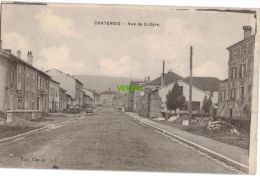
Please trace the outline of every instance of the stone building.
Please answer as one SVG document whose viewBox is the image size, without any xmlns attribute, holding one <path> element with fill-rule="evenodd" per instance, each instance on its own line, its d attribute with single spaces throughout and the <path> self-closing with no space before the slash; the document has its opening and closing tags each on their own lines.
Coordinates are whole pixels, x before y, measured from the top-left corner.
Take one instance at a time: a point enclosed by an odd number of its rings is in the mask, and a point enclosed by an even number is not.
<svg viewBox="0 0 260 176">
<path fill-rule="evenodd" d="M 219 117 L 227 119 L 249 121 L 251 117 L 251 110 L 252 92 L 253 78 L 254 58 L 254 54 L 255 36 L 252 32 L 252 27 L 248 26 L 243 26 L 244 34 L 244 38 L 240 41 L 227 48 L 229 53 L 228 68 L 228 79 L 222 82 L 219 86 L 218 112 Z"/>
<path fill-rule="evenodd" d="M 17 56 L 13 55 L 10 50 L 4 50 L 2 49 L 0 53 L 0 96 L 0 111 L 15 110 L 33 110 L 48 111 L 49 97 L 49 86 L 50 76 L 38 69 L 33 66 L 33 58 L 31 50 L 27 54 L 27 62 L 26 62 L 20 58 L 20 51 L 17 52 Z"/>
</svg>

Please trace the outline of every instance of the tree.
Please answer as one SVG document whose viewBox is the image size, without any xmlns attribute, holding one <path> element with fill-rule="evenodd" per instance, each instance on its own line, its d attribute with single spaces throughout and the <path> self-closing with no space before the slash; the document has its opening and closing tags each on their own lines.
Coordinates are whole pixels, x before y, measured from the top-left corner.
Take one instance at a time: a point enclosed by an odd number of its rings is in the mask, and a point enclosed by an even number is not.
<svg viewBox="0 0 260 176">
<path fill-rule="evenodd" d="M 203 102 L 203 107 L 202 105 L 203 110 L 205 113 L 209 113 L 210 106 L 212 105 L 212 101 L 210 96 L 209 98 L 209 100 L 205 94 L 205 96 Z"/>
<path fill-rule="evenodd" d="M 177 84 L 179 83 L 175 83 L 174 87 L 170 90 L 166 96 L 166 103 L 167 109 L 172 111 L 173 109 L 176 113 L 176 109 L 181 109 L 185 103 L 186 101 L 185 97 L 183 96 L 183 92 L 182 87 Z"/>
</svg>

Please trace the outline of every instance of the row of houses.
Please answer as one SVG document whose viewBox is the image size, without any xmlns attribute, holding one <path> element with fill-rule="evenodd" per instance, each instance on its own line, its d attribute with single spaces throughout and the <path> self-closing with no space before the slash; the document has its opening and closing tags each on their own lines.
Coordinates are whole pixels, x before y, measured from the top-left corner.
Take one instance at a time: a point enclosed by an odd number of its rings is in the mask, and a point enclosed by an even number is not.
<svg viewBox="0 0 260 176">
<path fill-rule="evenodd" d="M 192 113 L 203 113 L 203 101 L 206 97 L 212 101 L 212 115 L 222 118 L 236 120 L 249 121 L 251 116 L 252 87 L 253 83 L 254 52 L 255 36 L 252 32 L 252 27 L 248 26 L 243 26 L 244 33 L 244 37 L 242 40 L 227 48 L 229 53 L 228 66 L 228 78 L 222 81 L 215 77 L 192 77 Z M 149 77 L 143 81 L 131 81 L 129 85 L 134 86 L 138 85 L 142 87 L 142 91 L 129 90 L 127 109 L 138 113 L 142 116 L 153 118 L 154 117 L 160 117 L 162 112 L 168 112 L 166 104 L 166 97 L 170 90 L 172 90 L 176 83 L 180 86 L 186 101 L 189 99 L 189 95 L 190 77 L 183 78 L 183 77 L 175 73 L 170 70 L 168 73 L 164 73 L 164 63 L 163 66 L 163 72 L 159 77 L 151 81 Z"/>
<path fill-rule="evenodd" d="M 96 91 L 85 88 L 82 82 L 71 75 L 63 73 L 62 71 L 55 69 L 51 69 L 45 72 L 33 66 L 33 56 L 31 51 L 28 51 L 27 56 L 27 62 L 21 58 L 21 53 L 18 49 L 16 55 L 12 54 L 11 50 L 1 49 L 0 54 L 0 111 L 4 113 L 9 112 L 57 112 L 72 108 L 82 109 L 87 106 L 95 104 L 100 104 L 99 94 Z"/>
</svg>

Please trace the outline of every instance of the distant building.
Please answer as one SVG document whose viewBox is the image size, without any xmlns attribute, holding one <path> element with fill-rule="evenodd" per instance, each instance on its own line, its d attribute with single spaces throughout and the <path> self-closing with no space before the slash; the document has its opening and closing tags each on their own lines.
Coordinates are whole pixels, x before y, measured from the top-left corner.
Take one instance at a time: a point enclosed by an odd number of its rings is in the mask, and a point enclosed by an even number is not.
<svg viewBox="0 0 260 176">
<path fill-rule="evenodd" d="M 59 87 L 59 111 L 63 111 L 67 108 L 66 95 L 66 90 L 61 87 Z"/>
<path fill-rule="evenodd" d="M 183 77 L 177 74 L 170 70 L 166 73 L 162 73 L 161 76 L 149 82 L 145 85 L 144 84 L 143 88 L 149 88 L 153 89 L 160 88 L 160 86 L 167 85 L 169 84 L 177 81 L 183 79 Z"/>
<path fill-rule="evenodd" d="M 164 63 L 163 66 L 163 71 L 161 75 L 161 76 L 142 86 L 142 90 L 139 94 L 139 98 L 136 99 L 136 111 L 141 115 L 145 117 L 153 118 L 155 117 L 159 117 L 161 114 L 162 99 L 159 95 L 159 89 L 164 86 L 182 79 L 184 78 L 175 73 L 170 70 L 169 72 L 165 74 L 164 71 Z"/>
<path fill-rule="evenodd" d="M 111 90 L 110 87 L 109 89 L 105 91 L 100 93 L 100 100 L 102 105 L 111 105 L 109 106 L 113 105 L 114 101 L 113 103 L 113 99 L 116 94 L 116 92 Z"/>
<path fill-rule="evenodd" d="M 52 112 L 58 112 L 60 109 L 59 103 L 60 98 L 59 94 L 60 88 L 60 83 L 51 79 L 49 85 L 49 111 Z"/>
<path fill-rule="evenodd" d="M 83 87 L 83 107 L 87 107 L 91 105 L 94 105 L 94 97 L 93 92 L 92 92 L 86 88 Z"/>
<path fill-rule="evenodd" d="M 74 107 L 73 104 L 74 100 L 73 99 L 70 95 L 66 93 L 65 96 L 66 96 L 66 100 L 65 105 L 66 103 L 66 109 L 69 109 Z"/>
<path fill-rule="evenodd" d="M 160 98 L 158 89 L 151 90 L 151 88 L 145 88 L 142 93 L 139 101 L 140 101 L 139 105 L 140 107 L 138 111 L 138 114 L 143 117 L 152 118 L 156 118 L 161 117 L 161 96 Z"/>
<path fill-rule="evenodd" d="M 17 56 L 13 55 L 10 50 L 5 50 L 1 49 L 0 54 L 0 111 L 6 112 L 8 110 L 38 110 L 47 112 L 49 109 L 49 86 L 50 76 L 33 66 L 33 56 L 31 50 L 27 54 L 27 62 L 26 62 L 20 58 L 21 54 L 20 51 L 17 51 Z"/>
<path fill-rule="evenodd" d="M 94 103 L 93 101 L 94 105 L 100 105 L 101 103 L 100 96 L 96 91 L 92 90 L 89 90 L 93 92 L 93 96 L 94 100 L 93 99 Z"/>
<path fill-rule="evenodd" d="M 252 27 L 248 26 L 243 26 L 244 34 L 244 39 L 238 42 L 227 48 L 229 52 L 228 71 L 228 79 L 222 82 L 219 86 L 218 112 L 218 116 L 222 118 L 230 119 L 235 120 L 250 120 L 251 116 L 252 91 L 253 81 L 254 56 L 255 34 L 252 35 Z"/>
<path fill-rule="evenodd" d="M 128 96 L 128 100 L 127 107 L 128 111 L 133 111 L 135 112 L 139 106 L 138 104 L 137 106 L 137 101 L 139 104 L 140 92 L 141 91 L 137 91 L 132 89 L 132 90 L 130 89 Z M 149 79 L 149 76 L 147 81 L 146 79 L 143 81 L 131 81 L 130 84 L 131 87 L 137 86 L 137 85 L 142 87 L 144 85 L 148 82 L 149 82 L 150 77 Z"/>
<path fill-rule="evenodd" d="M 79 108 L 83 106 L 83 82 L 82 84 L 79 80 L 68 74 L 63 73 L 63 72 L 56 69 L 51 69 L 45 72 L 52 77 L 52 79 L 60 83 L 60 86 L 65 89 L 67 94 L 72 98 L 71 106 L 75 107 L 79 107 Z"/>
</svg>

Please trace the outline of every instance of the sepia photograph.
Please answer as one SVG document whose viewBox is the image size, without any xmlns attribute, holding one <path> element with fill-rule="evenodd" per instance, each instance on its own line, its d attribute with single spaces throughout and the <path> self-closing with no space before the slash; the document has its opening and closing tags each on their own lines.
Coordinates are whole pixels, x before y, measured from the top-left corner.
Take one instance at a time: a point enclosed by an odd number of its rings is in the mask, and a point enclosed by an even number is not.
<svg viewBox="0 0 260 176">
<path fill-rule="evenodd" d="M 0 168 L 75 170 L 163 172 L 178 173 L 241 174 L 256 174 L 256 149 L 257 135 L 259 60 L 259 41 L 257 30 L 259 22 L 259 9 L 239 8 L 219 8 L 137 5 L 93 4 L 80 3 L 6 2 L 2 1 L 1 5 L 0 28 Z"/>
</svg>

